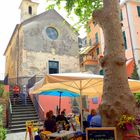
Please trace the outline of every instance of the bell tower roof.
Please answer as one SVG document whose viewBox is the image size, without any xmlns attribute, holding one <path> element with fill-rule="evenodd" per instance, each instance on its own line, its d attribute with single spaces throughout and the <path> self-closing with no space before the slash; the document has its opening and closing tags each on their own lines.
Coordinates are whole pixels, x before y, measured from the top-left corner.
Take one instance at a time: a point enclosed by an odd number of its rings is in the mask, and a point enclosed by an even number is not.
<svg viewBox="0 0 140 140">
<path fill-rule="evenodd" d="M 32 17 L 37 15 L 37 8 L 39 4 L 40 3 L 34 2 L 33 2 L 30 0 L 22 0 L 19 8 L 21 11 L 20 17 L 21 17 L 20 21 L 23 22 L 23 21 L 28 19 Z"/>
</svg>

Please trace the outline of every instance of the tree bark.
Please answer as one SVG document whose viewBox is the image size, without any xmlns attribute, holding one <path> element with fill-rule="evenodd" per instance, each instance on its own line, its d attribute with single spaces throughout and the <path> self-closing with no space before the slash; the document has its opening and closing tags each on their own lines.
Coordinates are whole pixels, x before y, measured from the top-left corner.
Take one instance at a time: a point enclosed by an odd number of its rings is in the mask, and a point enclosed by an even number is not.
<svg viewBox="0 0 140 140">
<path fill-rule="evenodd" d="M 102 102 L 99 108 L 100 114 L 101 112 L 103 126 L 115 126 L 116 128 L 116 123 L 119 119 L 121 115 L 126 114 L 128 114 L 134 116 L 135 114 L 136 102 L 131 92 L 128 84 L 128 80 L 126 72 L 126 68 L 125 61 L 126 63 L 125 53 L 122 35 L 120 19 L 119 18 L 119 4 L 118 0 L 103 0 L 104 7 L 101 9 L 97 11 L 93 12 L 93 19 L 100 25 L 103 30 L 105 42 L 104 56 L 100 60 L 102 68 L 103 66 L 104 72 L 104 84 L 103 89 Z M 117 134 L 118 140 L 121 140 L 123 136 L 123 132 L 121 129 L 117 128 Z"/>
</svg>

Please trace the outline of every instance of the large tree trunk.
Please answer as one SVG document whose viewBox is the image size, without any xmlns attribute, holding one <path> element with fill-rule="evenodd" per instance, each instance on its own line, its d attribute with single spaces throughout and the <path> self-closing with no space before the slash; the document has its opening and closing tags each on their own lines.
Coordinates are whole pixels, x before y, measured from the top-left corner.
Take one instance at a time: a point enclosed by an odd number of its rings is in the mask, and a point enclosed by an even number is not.
<svg viewBox="0 0 140 140">
<path fill-rule="evenodd" d="M 101 65 L 103 67 L 104 71 L 104 85 L 103 89 L 102 102 L 99 108 L 102 118 L 103 126 L 116 126 L 116 120 L 117 122 L 122 114 L 127 114 L 134 115 L 135 113 L 135 109 L 136 105 L 134 97 L 131 92 L 129 88 L 125 62 L 126 62 L 125 53 L 122 35 L 121 26 L 119 18 L 119 5 L 118 0 L 103 0 L 104 4 L 104 8 L 94 12 L 93 13 L 93 17 L 98 24 L 102 27 L 104 35 L 105 43 L 104 57 L 100 59 Z M 123 131 L 118 128 L 117 129 L 117 134 L 118 140 L 122 140 L 123 132 Z"/>
</svg>

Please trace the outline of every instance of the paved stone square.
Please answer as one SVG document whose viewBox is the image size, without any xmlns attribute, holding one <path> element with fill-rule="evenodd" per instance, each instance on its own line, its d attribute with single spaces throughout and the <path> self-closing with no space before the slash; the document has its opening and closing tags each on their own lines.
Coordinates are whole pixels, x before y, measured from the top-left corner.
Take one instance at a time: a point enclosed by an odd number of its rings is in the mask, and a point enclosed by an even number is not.
<svg viewBox="0 0 140 140">
<path fill-rule="evenodd" d="M 17 133 L 13 133 L 7 134 L 6 140 L 25 140 L 25 133 L 27 132 L 19 132 Z M 29 136 L 28 135 L 27 140 L 29 140 Z"/>
</svg>

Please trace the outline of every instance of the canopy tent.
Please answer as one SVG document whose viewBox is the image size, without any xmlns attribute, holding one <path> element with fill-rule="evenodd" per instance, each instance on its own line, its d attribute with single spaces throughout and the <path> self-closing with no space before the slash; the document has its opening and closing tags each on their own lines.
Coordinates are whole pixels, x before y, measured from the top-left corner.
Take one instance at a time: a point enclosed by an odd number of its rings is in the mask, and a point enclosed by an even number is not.
<svg viewBox="0 0 140 140">
<path fill-rule="evenodd" d="M 66 89 L 72 92 L 80 94 L 80 103 L 81 115 L 82 113 L 82 95 L 86 95 L 94 97 L 100 96 L 102 95 L 103 83 L 103 76 L 99 75 L 90 74 L 80 73 L 63 73 L 61 74 L 54 74 L 46 75 L 42 80 L 38 82 L 30 89 L 30 93 L 34 94 L 39 93 L 43 91 L 45 91 L 59 88 L 60 89 Z M 136 80 L 129 80 L 129 85 L 132 92 L 139 92 L 140 90 L 140 81 Z M 82 121 L 82 116 L 81 118 L 81 123 Z M 82 126 L 82 123 L 81 124 Z"/>
</svg>

